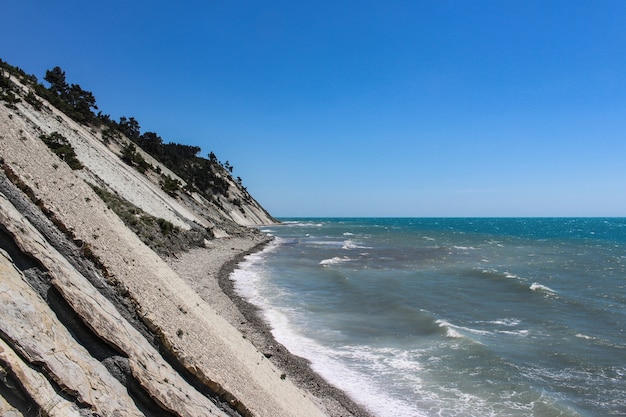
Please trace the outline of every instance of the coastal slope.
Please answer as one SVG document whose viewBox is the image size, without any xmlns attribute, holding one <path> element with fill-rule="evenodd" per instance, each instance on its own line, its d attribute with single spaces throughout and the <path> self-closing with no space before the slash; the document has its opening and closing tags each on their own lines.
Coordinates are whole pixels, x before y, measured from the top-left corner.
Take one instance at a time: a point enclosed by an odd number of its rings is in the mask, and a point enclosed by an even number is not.
<svg viewBox="0 0 626 417">
<path fill-rule="evenodd" d="M 33 100 L 33 89 L 28 78 L 2 70 L 3 101 L 0 105 L 0 373 L 0 414 L 5 415 L 225 416 L 312 416 L 339 415 L 308 391 L 296 385 L 223 316 L 233 306 L 209 304 L 205 299 L 224 297 L 223 293 L 199 293 L 171 267 L 178 257 L 195 247 L 199 254 L 208 254 L 205 264 L 217 270 L 226 262 L 266 242 L 268 238 L 249 226 L 276 222 L 225 169 L 216 173 L 228 184 L 226 195 L 217 195 L 210 201 L 157 160 L 139 148 L 135 149 L 152 168 L 142 173 L 122 158 L 129 141 L 121 134 L 111 140 L 101 127 L 78 123 L 40 96 Z M 55 152 L 44 139 L 57 135 L 72 149 L 81 166 L 69 167 L 66 154 Z M 180 185 L 174 191 L 163 188 L 163 174 Z M 217 247 L 224 255 L 212 259 L 209 253 Z"/>
</svg>

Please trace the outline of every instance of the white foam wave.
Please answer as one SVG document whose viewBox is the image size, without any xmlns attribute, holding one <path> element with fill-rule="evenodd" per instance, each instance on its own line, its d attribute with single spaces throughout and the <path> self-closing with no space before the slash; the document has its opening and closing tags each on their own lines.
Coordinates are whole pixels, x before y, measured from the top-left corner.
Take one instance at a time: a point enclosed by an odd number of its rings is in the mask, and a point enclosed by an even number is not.
<svg viewBox="0 0 626 417">
<path fill-rule="evenodd" d="M 462 333 L 463 331 L 475 334 L 482 335 L 487 335 L 492 333 L 485 330 L 474 329 L 467 327 L 455 325 L 445 320 L 440 319 L 436 321 L 440 328 L 446 328 L 446 337 L 453 338 L 461 338 L 466 337 Z"/>
<path fill-rule="evenodd" d="M 360 346 L 344 346 L 338 351 L 334 353 L 338 356 L 346 358 L 353 362 L 355 360 L 370 366 L 379 373 L 395 373 L 396 371 L 411 379 L 412 383 L 421 384 L 421 379 L 418 372 L 424 369 L 420 361 L 424 352 L 388 347 L 373 347 L 366 345 Z"/>
<path fill-rule="evenodd" d="M 288 240 L 277 236 L 276 238 L 266 245 L 262 251 L 247 255 L 244 259 L 232 273 L 230 277 L 233 281 L 235 290 L 239 295 L 247 299 L 254 304 L 260 305 L 263 303 L 258 289 L 260 283 L 264 278 L 256 267 L 264 262 L 267 255 L 277 250 L 280 245 L 284 244 Z"/>
<path fill-rule="evenodd" d="M 323 266 L 329 265 L 333 265 L 345 262 L 351 261 L 353 259 L 343 256 L 345 257 L 334 257 L 329 259 L 325 259 L 319 262 L 320 265 L 325 265 Z"/>
<path fill-rule="evenodd" d="M 316 240 L 312 240 L 307 242 L 307 244 L 319 246 L 330 246 L 337 247 L 339 248 L 343 246 L 344 242 L 345 241 L 332 241 Z"/>
<path fill-rule="evenodd" d="M 454 249 L 458 250 L 469 251 L 473 250 L 477 250 L 477 248 L 470 246 L 453 246 Z"/>
<path fill-rule="evenodd" d="M 507 328 L 511 328 L 520 325 L 522 321 L 516 318 L 505 318 L 501 319 L 487 321 L 477 321 L 474 323 L 481 324 L 485 324 L 492 325 L 503 326 Z M 525 329 L 520 329 L 516 330 L 512 329 L 503 330 L 495 329 L 493 333 L 511 335 L 517 336 L 524 337 L 528 336 L 529 331 Z M 484 332 L 486 331 L 481 331 L 473 330 L 468 328 L 466 329 L 475 333 Z M 491 332 L 481 333 L 484 334 L 493 334 Z"/>
<path fill-rule="evenodd" d="M 446 337 L 455 338 L 461 338 L 462 336 L 461 334 L 457 332 L 452 329 L 452 325 L 448 322 L 440 319 L 435 322 L 438 324 L 440 328 L 445 328 L 446 332 Z"/>
<path fill-rule="evenodd" d="M 357 249 L 373 249 L 370 247 L 362 246 L 351 240 L 347 240 L 343 242 L 343 244 L 342 249 L 346 250 Z"/>
<path fill-rule="evenodd" d="M 302 221 L 284 221 L 280 224 L 289 227 L 322 227 L 323 225 L 322 223 L 318 223 Z"/>
<path fill-rule="evenodd" d="M 417 410 L 411 402 L 395 397 L 391 394 L 386 392 L 385 387 L 376 381 L 373 377 L 367 376 L 368 370 L 364 369 L 364 373 L 359 372 L 346 367 L 340 362 L 332 359 L 333 351 L 323 355 L 323 358 L 309 358 L 312 362 L 312 368 L 326 379 L 346 392 L 359 403 L 376 415 L 382 417 L 425 417 L 426 415 Z M 415 389 L 419 392 L 419 387 Z"/>
<path fill-rule="evenodd" d="M 346 240 L 343 245 L 341 249 L 348 250 L 357 248 L 361 248 L 359 246 L 355 244 L 352 240 Z"/>
<path fill-rule="evenodd" d="M 346 236 L 354 236 L 354 234 L 349 232 L 344 232 L 343 235 Z"/>
<path fill-rule="evenodd" d="M 231 275 L 231 277 L 234 282 L 235 291 L 241 296 L 256 304 L 260 303 L 259 297 L 259 293 L 256 287 L 256 282 L 261 278 L 255 273 L 248 269 L 236 269 Z"/>
<path fill-rule="evenodd" d="M 377 367 L 382 370 L 389 369 L 386 365 L 392 365 L 405 370 L 404 375 L 410 367 L 411 358 L 407 357 L 403 358 L 399 353 L 393 354 L 371 349 L 366 346 L 345 346 L 333 348 L 326 347 L 298 332 L 284 313 L 274 310 L 266 310 L 266 317 L 272 325 L 272 331 L 276 340 L 288 348 L 290 352 L 307 359 L 311 362 L 312 369 L 333 384 L 344 391 L 360 404 L 376 415 L 382 417 L 410 416 L 425 417 L 412 403 L 399 398 L 388 392 L 380 373 L 371 371 Z M 414 386 L 419 386 L 419 379 L 416 375 L 416 379 L 409 382 Z M 416 373 L 407 372 L 415 376 Z"/>
<path fill-rule="evenodd" d="M 515 318 L 503 318 L 505 319 L 500 319 L 492 321 L 489 321 L 488 323 L 510 327 L 516 326 L 520 324 L 522 320 Z"/>
<path fill-rule="evenodd" d="M 493 268 L 484 269 L 478 268 L 474 268 L 474 270 L 478 271 L 486 275 L 492 275 L 498 278 L 503 277 L 507 279 L 510 279 L 522 281 L 526 281 L 527 280 L 515 274 L 508 271 L 501 271 L 497 269 Z M 486 263 L 491 262 L 486 259 L 482 259 L 481 261 Z"/>
<path fill-rule="evenodd" d="M 529 332 L 528 330 L 524 329 L 520 330 L 501 330 L 497 332 L 499 333 L 509 335 L 525 337 L 528 336 Z"/>
<path fill-rule="evenodd" d="M 530 287 L 531 292 L 532 291 L 536 291 L 545 293 L 548 295 L 558 295 L 558 293 L 554 290 L 546 286 L 536 282 L 534 282 Z"/>
</svg>

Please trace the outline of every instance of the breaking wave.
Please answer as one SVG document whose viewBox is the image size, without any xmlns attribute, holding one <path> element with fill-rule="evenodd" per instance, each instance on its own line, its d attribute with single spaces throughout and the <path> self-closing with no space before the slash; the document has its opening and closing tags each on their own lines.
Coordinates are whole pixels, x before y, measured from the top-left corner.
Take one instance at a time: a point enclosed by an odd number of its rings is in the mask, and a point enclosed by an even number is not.
<svg viewBox="0 0 626 417">
<path fill-rule="evenodd" d="M 334 257 L 329 259 L 325 259 L 319 262 L 320 265 L 328 266 L 329 265 L 334 265 L 342 263 L 351 261 L 353 259 L 343 256 L 345 257 Z"/>
</svg>

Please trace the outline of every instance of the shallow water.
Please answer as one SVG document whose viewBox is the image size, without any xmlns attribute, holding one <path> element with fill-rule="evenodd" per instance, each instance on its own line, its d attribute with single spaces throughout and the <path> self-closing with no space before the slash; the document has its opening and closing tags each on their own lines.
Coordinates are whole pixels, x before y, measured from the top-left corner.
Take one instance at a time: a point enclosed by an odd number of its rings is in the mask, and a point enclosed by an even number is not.
<svg viewBox="0 0 626 417">
<path fill-rule="evenodd" d="M 277 238 L 265 251 L 249 256 L 233 274 L 238 291 L 263 309 L 277 339 L 294 353 L 312 361 L 313 369 L 379 416 L 592 416 L 626 415 L 626 219 L 532 219 L 284 219 L 284 224 L 263 229 Z"/>
</svg>

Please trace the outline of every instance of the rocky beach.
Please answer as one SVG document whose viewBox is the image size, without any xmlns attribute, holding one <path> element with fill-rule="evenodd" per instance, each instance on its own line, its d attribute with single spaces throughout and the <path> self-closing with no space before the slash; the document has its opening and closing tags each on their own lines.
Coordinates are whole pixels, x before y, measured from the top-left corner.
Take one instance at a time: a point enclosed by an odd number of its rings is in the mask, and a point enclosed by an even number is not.
<svg viewBox="0 0 626 417">
<path fill-rule="evenodd" d="M 292 354 L 283 346 L 275 340 L 268 324 L 261 316 L 258 308 L 236 293 L 230 275 L 246 255 L 261 250 L 271 238 L 265 236 L 255 237 L 222 239 L 209 247 L 194 249 L 166 260 L 172 269 L 191 286 L 198 295 L 210 305 L 233 326 L 282 372 L 281 376 L 314 395 L 330 416 L 345 416 L 366 417 L 372 415 L 340 390 L 328 383 L 311 369 L 308 361 Z"/>
</svg>

